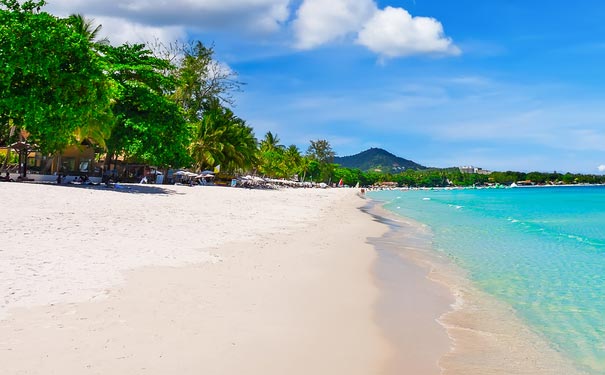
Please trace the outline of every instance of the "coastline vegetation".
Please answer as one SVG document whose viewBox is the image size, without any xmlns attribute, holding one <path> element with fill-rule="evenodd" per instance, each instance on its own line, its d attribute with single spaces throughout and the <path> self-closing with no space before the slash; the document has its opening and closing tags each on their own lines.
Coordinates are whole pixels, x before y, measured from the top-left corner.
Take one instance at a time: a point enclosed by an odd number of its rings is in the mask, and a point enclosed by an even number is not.
<svg viewBox="0 0 605 375">
<path fill-rule="evenodd" d="M 111 45 L 107 39 L 99 39 L 100 26 L 95 26 L 81 14 L 60 18 L 43 11 L 45 0 L 0 0 L 0 146 L 7 146 L 24 139 L 38 151 L 48 155 L 59 154 L 69 145 L 92 144 L 104 157 L 106 168 L 117 158 L 167 168 L 187 168 L 198 171 L 221 165 L 222 174 L 254 173 L 269 177 L 321 182 L 368 186 L 388 182 L 401 186 L 479 186 L 489 184 L 509 184 L 519 181 L 530 181 L 537 184 L 605 183 L 604 176 L 549 173 L 494 172 L 490 175 L 461 173 L 457 168 L 416 170 L 412 169 L 400 170 L 394 173 L 346 168 L 334 163 L 335 154 L 328 140 L 311 140 L 305 154 L 296 145 L 284 146 L 276 133 L 268 132 L 259 142 L 252 128 L 231 109 L 234 103 L 232 93 L 241 89 L 243 83 L 237 81 L 237 74 L 213 59 L 213 49 L 198 42 L 166 46 L 161 43 Z M 15 155 L 0 155 L 0 165 L 14 162 Z"/>
<path fill-rule="evenodd" d="M 488 174 L 473 174 L 460 172 L 459 168 L 447 168 L 443 169 L 433 168 L 422 170 L 407 170 L 399 173 L 365 172 L 340 168 L 336 168 L 335 172 L 336 176 L 342 177 L 346 184 L 356 184 L 352 181 L 359 181 L 363 186 L 379 185 L 389 182 L 395 183 L 400 187 L 439 187 L 458 186 L 462 187 L 483 186 L 508 186 L 512 184 L 535 185 L 562 185 L 585 184 L 605 184 L 605 176 L 601 175 L 587 174 L 529 172 L 529 173 L 512 171 L 500 172 L 492 172 Z"/>
</svg>

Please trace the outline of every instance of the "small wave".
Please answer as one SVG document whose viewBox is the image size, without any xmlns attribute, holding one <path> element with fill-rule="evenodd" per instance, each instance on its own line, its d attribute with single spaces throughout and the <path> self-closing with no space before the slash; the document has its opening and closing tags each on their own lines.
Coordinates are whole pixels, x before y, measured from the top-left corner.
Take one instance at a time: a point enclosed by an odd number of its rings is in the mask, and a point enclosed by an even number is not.
<svg viewBox="0 0 605 375">
<path fill-rule="evenodd" d="M 574 240 L 585 245 L 593 246 L 597 248 L 603 248 L 605 245 L 605 241 L 580 235 L 556 231 L 540 225 L 539 223 L 528 222 L 524 222 L 510 217 L 506 219 L 511 223 L 517 223 L 521 226 L 533 232 L 538 232 L 547 235 Z"/>
<path fill-rule="evenodd" d="M 592 246 L 595 250 L 602 250 L 605 246 L 605 241 L 593 238 L 578 235 L 563 233 L 559 233 L 560 236 L 582 243 L 584 245 Z"/>
<path fill-rule="evenodd" d="M 421 199 L 424 201 L 429 201 L 432 199 L 430 198 L 426 197 Z"/>
<path fill-rule="evenodd" d="M 583 237 L 576 235 L 568 234 L 567 237 L 571 239 L 574 239 L 580 242 L 585 242 L 585 239 Z"/>
</svg>

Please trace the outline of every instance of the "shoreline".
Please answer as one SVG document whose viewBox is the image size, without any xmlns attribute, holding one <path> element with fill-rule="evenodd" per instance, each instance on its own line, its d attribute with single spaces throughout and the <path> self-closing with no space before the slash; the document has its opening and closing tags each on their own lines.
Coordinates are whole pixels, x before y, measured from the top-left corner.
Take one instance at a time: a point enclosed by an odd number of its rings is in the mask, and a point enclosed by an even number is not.
<svg viewBox="0 0 605 375">
<path fill-rule="evenodd" d="M 372 238 L 368 240 L 375 248 L 378 256 L 374 268 L 374 276 L 381 291 L 381 296 L 377 304 L 377 319 L 386 335 L 398 351 L 397 355 L 391 359 L 387 373 L 392 374 L 408 373 L 418 375 L 440 375 L 443 370 L 439 360 L 453 349 L 453 342 L 438 319 L 451 310 L 456 300 L 448 287 L 430 279 L 431 267 L 430 263 L 422 263 L 409 258 L 408 251 L 427 247 L 430 243 L 429 233 L 416 223 L 403 221 L 388 214 L 381 206 L 380 201 L 372 200 L 362 210 L 390 229 L 379 238 Z"/>
<path fill-rule="evenodd" d="M 512 374 L 527 375 L 537 374 L 550 375 L 587 374 L 572 365 L 571 361 L 551 347 L 547 341 L 525 324 L 511 307 L 478 289 L 463 269 L 459 268 L 450 258 L 435 251 L 430 243 L 430 228 L 409 218 L 397 215 L 381 207 L 384 202 L 376 199 L 377 214 L 386 218 L 415 228 L 419 231 L 425 231 L 424 243 L 416 246 L 403 246 L 402 257 L 407 261 L 430 270 L 427 275 L 427 280 L 448 287 L 450 295 L 456 297 L 451 309 L 439 317 L 438 322 L 447 333 L 452 343 L 452 349 L 438 360 L 444 375 L 508 375 Z"/>
</svg>

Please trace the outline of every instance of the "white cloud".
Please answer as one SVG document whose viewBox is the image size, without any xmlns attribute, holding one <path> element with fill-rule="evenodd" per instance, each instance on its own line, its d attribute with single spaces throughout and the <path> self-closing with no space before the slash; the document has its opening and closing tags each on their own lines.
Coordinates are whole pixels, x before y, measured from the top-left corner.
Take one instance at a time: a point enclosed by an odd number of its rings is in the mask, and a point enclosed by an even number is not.
<svg viewBox="0 0 605 375">
<path fill-rule="evenodd" d="M 302 49 L 310 49 L 332 41 L 337 40 L 360 30 L 362 26 L 377 10 L 376 3 L 372 0 L 305 0 L 297 11 L 297 17 L 293 24 L 296 41 L 296 47 Z"/>
<path fill-rule="evenodd" d="M 105 30 L 113 42 L 138 35 L 145 36 L 149 41 L 157 37 L 165 41 L 173 41 L 175 36 L 180 36 L 189 31 L 237 31 L 241 33 L 252 34 L 270 33 L 279 30 L 282 23 L 286 22 L 290 14 L 288 7 L 291 0 L 131 0 L 56 0 L 49 3 L 45 8 L 48 12 L 61 16 L 77 13 L 83 14 L 87 18 L 93 18 L 103 22 Z M 152 39 L 146 36 L 153 33 Z"/>
<path fill-rule="evenodd" d="M 356 35 L 356 43 L 364 46 L 383 57 L 398 57 L 419 54 L 450 55 L 457 55 L 461 53 L 460 49 L 454 45 L 451 39 L 445 36 L 443 28 L 440 22 L 432 18 L 424 17 L 412 17 L 405 9 L 388 6 L 380 10 L 375 0 L 304 0 L 297 12 L 293 25 L 295 40 L 295 46 L 300 49 L 311 49 L 324 44 Z"/>
<path fill-rule="evenodd" d="M 605 164 L 602 164 L 597 167 L 600 172 L 605 172 Z"/>
<path fill-rule="evenodd" d="M 423 17 L 412 17 L 405 9 L 390 7 L 379 9 L 375 0 L 170 0 L 53 0 L 45 7 L 46 11 L 61 16 L 78 13 L 103 25 L 103 33 L 113 44 L 159 40 L 165 42 L 186 38 L 197 33 L 235 32 L 236 35 L 250 37 L 272 34 L 284 31 L 287 24 L 292 26 L 295 48 L 310 49 L 339 40 L 353 40 L 384 57 L 394 57 L 415 54 L 457 54 L 461 52 L 444 33 L 442 25 L 435 19 Z M 291 23 L 291 11 L 298 5 L 296 13 Z"/>
<path fill-rule="evenodd" d="M 396 57 L 423 54 L 457 55 L 461 53 L 460 49 L 454 45 L 451 39 L 445 36 L 441 23 L 433 18 L 423 17 L 412 17 L 405 9 L 399 8 L 387 7 L 383 10 L 377 11 L 374 15 L 363 27 L 356 42 L 385 57 Z"/>
<path fill-rule="evenodd" d="M 145 43 L 157 40 L 167 42 L 172 42 L 178 40 L 182 40 L 186 38 L 186 32 L 185 28 L 177 26 L 164 27 L 150 26 L 141 24 L 134 22 L 128 22 L 121 18 L 107 17 L 98 17 L 94 19 L 95 24 L 102 26 L 100 34 L 101 38 L 107 37 L 113 45 L 119 45 L 127 42 L 134 43 Z"/>
</svg>

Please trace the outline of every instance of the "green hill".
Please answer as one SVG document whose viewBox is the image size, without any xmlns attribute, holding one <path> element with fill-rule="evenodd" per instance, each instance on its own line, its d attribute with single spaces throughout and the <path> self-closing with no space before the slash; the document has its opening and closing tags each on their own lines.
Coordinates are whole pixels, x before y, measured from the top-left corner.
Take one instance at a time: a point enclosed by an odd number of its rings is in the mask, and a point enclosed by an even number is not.
<svg viewBox="0 0 605 375">
<path fill-rule="evenodd" d="M 335 163 L 347 168 L 358 169 L 365 171 L 379 169 L 384 172 L 396 172 L 409 169 L 420 170 L 427 168 L 410 160 L 395 156 L 387 151 L 379 148 L 372 148 L 355 155 L 342 157 L 335 157 L 334 160 Z"/>
</svg>

